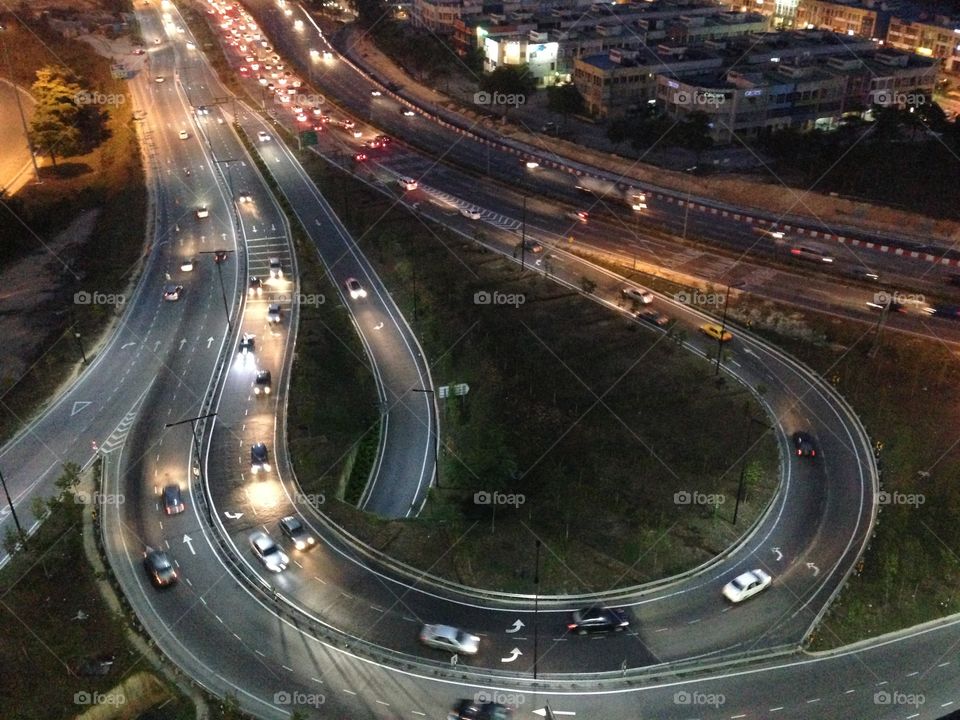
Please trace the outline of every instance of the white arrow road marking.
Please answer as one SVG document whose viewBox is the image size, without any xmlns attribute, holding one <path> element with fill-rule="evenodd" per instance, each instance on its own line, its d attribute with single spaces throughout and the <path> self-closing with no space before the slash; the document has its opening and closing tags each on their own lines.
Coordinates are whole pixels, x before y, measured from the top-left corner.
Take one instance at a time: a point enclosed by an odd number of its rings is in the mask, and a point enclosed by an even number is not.
<svg viewBox="0 0 960 720">
<path fill-rule="evenodd" d="M 525 626 L 523 622 L 518 618 L 511 627 L 506 630 L 507 633 L 515 633 Z"/>
<path fill-rule="evenodd" d="M 188 535 L 184 533 L 183 539 L 183 543 L 187 544 L 192 554 L 196 556 L 196 552 L 192 545 L 192 538 Z"/>
<path fill-rule="evenodd" d="M 134 346 L 138 343 L 135 342 L 130 342 L 123 344 L 120 349 L 125 349 L 129 347 Z"/>
<path fill-rule="evenodd" d="M 208 337 L 207 344 L 207 349 L 211 349 L 210 348 L 214 340 L 215 339 L 211 336 L 212 337 Z"/>
<path fill-rule="evenodd" d="M 373 329 L 378 330 L 383 328 L 384 327 L 384 323 L 382 321 L 376 325 Z"/>
<path fill-rule="evenodd" d="M 778 562 L 782 560 L 783 556 L 782 552 L 781 552 L 779 547 L 775 547 L 771 549 L 777 556 L 777 558 L 776 558 Z"/>
<path fill-rule="evenodd" d="M 811 562 L 807 562 L 805 566 L 809 569 L 812 569 L 814 572 L 814 578 L 815 576 L 816 578 L 819 573 L 819 569 L 815 564 Z"/>
<path fill-rule="evenodd" d="M 71 417 L 77 414 L 91 404 L 91 401 L 76 401 L 73 405 L 71 413 Z"/>
<path fill-rule="evenodd" d="M 575 716 L 577 712 L 573 711 L 567 711 L 555 710 L 551 709 L 550 711 L 552 715 Z M 547 713 L 547 708 L 541 708 L 533 711 L 533 713 L 537 715 L 542 717 L 546 717 Z"/>
<path fill-rule="evenodd" d="M 505 658 L 501 658 L 501 662 L 505 663 L 509 663 L 515 661 L 522 653 L 517 647 L 513 648 L 509 657 Z"/>
<path fill-rule="evenodd" d="M 242 517 L 244 513 L 233 513 L 226 511 L 225 510 L 224 515 L 229 519 L 238 519 Z"/>
<path fill-rule="evenodd" d="M 155 342 L 154 351 L 152 352 L 157 353 L 160 345 L 160 341 L 156 341 L 158 342 Z"/>
<path fill-rule="evenodd" d="M 187 342 L 186 339 L 181 339 L 180 343 L 179 344 L 178 350 L 182 351 L 182 349 L 186 342 Z"/>
</svg>

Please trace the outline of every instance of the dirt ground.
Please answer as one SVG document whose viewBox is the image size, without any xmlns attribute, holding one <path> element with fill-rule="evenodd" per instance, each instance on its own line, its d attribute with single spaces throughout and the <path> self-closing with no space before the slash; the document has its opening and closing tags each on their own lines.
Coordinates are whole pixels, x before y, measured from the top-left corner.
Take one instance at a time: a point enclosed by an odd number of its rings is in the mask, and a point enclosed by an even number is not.
<svg viewBox="0 0 960 720">
<path fill-rule="evenodd" d="M 41 244 L 37 251 L 17 262 L 0 269 L 0 337 L 4 337 L 4 360 L 0 376 L 0 390 L 4 390 L 17 382 L 42 354 L 43 346 L 49 345 L 51 330 L 54 326 L 50 319 L 52 313 L 61 314 L 68 311 L 62 305 L 64 287 L 72 284 L 72 277 L 67 270 L 67 259 L 73 247 L 86 241 L 92 231 L 97 215 L 93 210 L 80 215 L 73 223 L 50 242 Z M 56 307 L 59 299 L 61 307 Z"/>
</svg>

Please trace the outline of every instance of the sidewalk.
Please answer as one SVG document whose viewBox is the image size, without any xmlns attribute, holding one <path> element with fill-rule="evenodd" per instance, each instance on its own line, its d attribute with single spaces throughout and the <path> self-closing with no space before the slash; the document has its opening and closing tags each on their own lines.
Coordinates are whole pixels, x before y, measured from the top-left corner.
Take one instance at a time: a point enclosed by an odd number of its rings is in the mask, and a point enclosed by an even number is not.
<svg viewBox="0 0 960 720">
<path fill-rule="evenodd" d="M 627 158 L 609 151 L 586 146 L 585 138 L 569 141 L 526 131 L 532 117 L 540 117 L 534 128 L 542 126 L 547 111 L 533 102 L 522 125 L 503 122 L 480 113 L 458 99 L 466 88 L 451 88 L 454 98 L 423 85 L 397 66 L 354 26 L 345 26 L 332 35 L 336 46 L 349 60 L 385 85 L 396 83 L 403 97 L 429 112 L 448 116 L 458 114 L 460 125 L 467 128 L 474 124 L 512 140 L 524 143 L 559 162 L 568 160 L 619 174 L 625 179 L 661 187 L 678 196 L 688 196 L 691 200 L 724 204 L 736 207 L 748 214 L 752 211 L 829 232 L 835 227 L 858 228 L 862 233 L 881 232 L 899 238 L 952 245 L 958 233 L 958 224 L 948 220 L 935 220 L 919 214 L 785 186 L 776 179 L 749 175 L 720 175 L 698 176 L 648 164 Z M 749 150 L 705 152 L 701 165 L 716 160 L 723 166 L 739 167 Z M 596 141 L 606 130 L 585 122 L 570 120 Z M 670 167 L 689 167 L 686 156 L 670 151 Z"/>
</svg>

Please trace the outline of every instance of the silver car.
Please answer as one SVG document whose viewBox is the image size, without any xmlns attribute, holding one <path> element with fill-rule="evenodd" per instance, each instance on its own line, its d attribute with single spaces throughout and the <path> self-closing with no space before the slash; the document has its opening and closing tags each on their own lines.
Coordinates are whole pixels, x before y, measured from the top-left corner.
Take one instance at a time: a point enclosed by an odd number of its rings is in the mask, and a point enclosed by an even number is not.
<svg viewBox="0 0 960 720">
<path fill-rule="evenodd" d="M 427 646 L 464 655 L 475 655 L 478 651 L 480 638 L 457 628 L 445 625 L 432 625 L 428 624 L 423 626 L 420 635 L 420 641 Z"/>
<path fill-rule="evenodd" d="M 289 558 L 267 533 L 262 531 L 256 531 L 249 536 L 250 545 L 254 553 L 261 561 L 267 569 L 272 572 L 281 572 L 289 565 Z"/>
</svg>

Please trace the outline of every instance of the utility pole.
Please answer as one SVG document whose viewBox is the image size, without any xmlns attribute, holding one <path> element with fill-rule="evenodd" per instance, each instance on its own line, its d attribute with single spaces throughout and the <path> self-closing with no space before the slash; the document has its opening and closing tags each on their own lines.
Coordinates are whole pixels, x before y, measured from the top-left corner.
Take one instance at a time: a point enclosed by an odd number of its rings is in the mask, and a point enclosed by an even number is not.
<svg viewBox="0 0 960 720">
<path fill-rule="evenodd" d="M 2 472 L 0 472 L 0 484 L 3 488 L 7 502 L 9 507 L 19 535 L 24 547 L 26 546 L 26 536 L 21 526 L 13 504 L 6 485 L 5 479 L 3 477 Z"/>
</svg>

